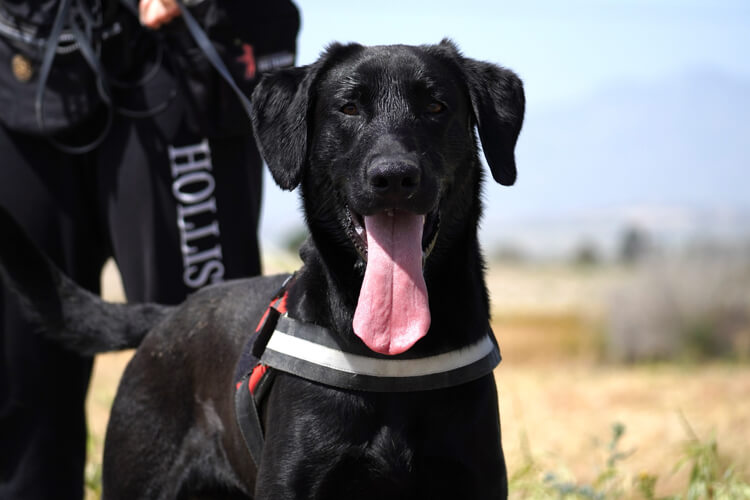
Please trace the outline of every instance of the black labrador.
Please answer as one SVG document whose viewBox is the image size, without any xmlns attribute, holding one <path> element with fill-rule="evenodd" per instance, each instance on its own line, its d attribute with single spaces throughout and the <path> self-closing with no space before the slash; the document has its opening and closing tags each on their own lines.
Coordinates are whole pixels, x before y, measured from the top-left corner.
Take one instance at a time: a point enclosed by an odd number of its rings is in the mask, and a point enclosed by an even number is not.
<svg viewBox="0 0 750 500">
<path fill-rule="evenodd" d="M 477 234 L 482 177 L 475 126 L 494 180 L 506 186 L 515 183 L 514 149 L 525 111 L 521 80 L 509 70 L 464 57 L 449 40 L 436 45 L 366 47 L 355 44 L 330 46 L 314 65 L 277 71 L 265 77 L 253 93 L 253 122 L 259 144 L 276 182 L 286 190 L 299 186 L 310 235 L 300 252 L 304 264 L 286 294 L 287 317 L 326 329 L 342 350 L 379 360 L 445 359 L 433 354 L 464 351 L 488 334 L 489 304 Z M 108 304 L 78 288 L 37 254 L 6 215 L 1 216 L 0 258 L 4 276 L 55 339 L 84 355 L 139 345 L 120 382 L 107 430 L 103 469 L 103 492 L 107 499 L 162 498 L 347 499 L 495 499 L 507 497 L 507 474 L 502 450 L 496 385 L 491 372 L 460 383 L 403 392 L 340 388 L 279 371 L 259 408 L 266 441 L 256 465 L 246 446 L 235 415 L 235 370 L 244 345 L 285 277 L 263 277 L 229 282 L 200 290 L 178 306 Z"/>
</svg>

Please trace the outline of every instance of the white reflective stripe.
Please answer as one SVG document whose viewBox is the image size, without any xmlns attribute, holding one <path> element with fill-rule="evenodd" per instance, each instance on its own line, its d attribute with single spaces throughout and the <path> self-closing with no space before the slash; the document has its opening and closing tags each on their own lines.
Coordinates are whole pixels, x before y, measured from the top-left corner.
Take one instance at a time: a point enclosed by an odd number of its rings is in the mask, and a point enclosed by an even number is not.
<svg viewBox="0 0 750 500">
<path fill-rule="evenodd" d="M 414 377 L 446 372 L 467 366 L 482 359 L 493 351 L 495 347 L 489 336 L 485 335 L 482 339 L 470 346 L 438 355 L 415 359 L 379 359 L 343 352 L 275 330 L 267 345 L 266 349 L 333 369 L 349 373 L 381 377 Z"/>
</svg>

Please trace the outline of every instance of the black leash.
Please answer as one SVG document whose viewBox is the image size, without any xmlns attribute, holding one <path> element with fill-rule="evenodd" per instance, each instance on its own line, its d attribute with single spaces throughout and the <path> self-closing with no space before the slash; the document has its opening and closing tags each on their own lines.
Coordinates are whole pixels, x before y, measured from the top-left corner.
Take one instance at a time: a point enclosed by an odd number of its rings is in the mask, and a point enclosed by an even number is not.
<svg viewBox="0 0 750 500">
<path fill-rule="evenodd" d="M 44 94 L 56 54 L 61 33 L 68 23 L 82 56 L 95 75 L 97 91 L 107 109 L 106 121 L 101 131 L 91 142 L 78 146 L 63 143 L 51 136 L 46 137 L 59 149 L 69 154 L 81 154 L 89 152 L 101 145 L 112 127 L 114 111 L 131 118 L 144 118 L 155 115 L 165 110 L 177 94 L 176 89 L 172 91 L 165 101 L 149 109 L 137 110 L 119 107 L 114 105 L 105 69 L 100 62 L 97 48 L 90 43 L 95 22 L 85 6 L 78 5 L 78 0 L 61 0 L 44 49 L 35 96 L 35 115 L 40 131 L 45 131 L 44 114 Z M 249 99 L 238 87 L 212 43 L 199 24 L 181 0 L 177 0 L 181 15 L 191 36 L 214 68 L 235 93 L 242 104 L 247 116 L 251 117 L 252 105 Z M 157 66 L 135 85 L 144 83 L 153 78 L 159 68 L 163 56 L 160 51 L 157 58 Z M 121 0 L 121 4 L 137 17 L 138 9 L 132 0 Z M 132 86 L 113 78 L 113 84 L 118 87 Z M 84 27 L 83 31 L 72 17 L 81 17 Z"/>
<path fill-rule="evenodd" d="M 203 30 L 184 4 L 182 0 L 176 0 L 185 23 L 191 35 L 199 47 L 206 56 L 211 64 L 232 89 L 240 100 L 249 119 L 252 113 L 252 105 L 248 97 L 239 88 L 221 59 L 214 46 Z"/>
<path fill-rule="evenodd" d="M 113 113 L 111 109 L 111 99 L 102 76 L 103 70 L 94 49 L 89 43 L 87 37 L 91 37 L 93 20 L 90 16 L 82 15 L 86 30 L 86 35 L 82 32 L 75 22 L 69 23 L 79 49 L 82 55 L 95 74 L 98 93 L 107 106 L 107 112 L 106 121 L 100 133 L 90 142 L 80 146 L 76 146 L 63 143 L 51 136 L 46 137 L 53 145 L 64 152 L 71 154 L 81 154 L 92 151 L 102 143 L 109 132 L 113 121 Z M 66 22 L 70 17 L 70 12 L 75 0 L 61 0 L 44 50 L 35 97 L 35 113 L 38 126 L 41 131 L 45 131 L 44 116 L 44 93 L 56 54 L 59 39 Z M 76 10 L 79 14 L 87 11 L 83 7 Z"/>
</svg>

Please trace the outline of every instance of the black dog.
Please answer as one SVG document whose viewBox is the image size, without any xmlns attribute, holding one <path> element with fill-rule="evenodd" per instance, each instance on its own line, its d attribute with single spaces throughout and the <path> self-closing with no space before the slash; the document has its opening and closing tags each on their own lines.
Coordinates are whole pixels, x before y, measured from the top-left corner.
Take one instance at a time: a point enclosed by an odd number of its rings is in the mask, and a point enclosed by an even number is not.
<svg viewBox="0 0 750 500">
<path fill-rule="evenodd" d="M 245 344 L 285 277 L 264 277 L 230 282 L 200 290 L 178 307 L 107 304 L 79 289 L 34 252 L 5 215 L 0 220 L 4 237 L 0 249 L 5 277 L 43 321 L 53 337 L 83 354 L 140 345 L 124 374 L 112 410 L 105 443 L 103 485 L 106 498 L 405 499 L 494 499 L 507 497 L 507 477 L 501 442 L 496 388 L 491 369 L 500 360 L 488 335 L 489 307 L 477 234 L 483 173 L 478 155 L 475 125 L 494 179 L 505 186 L 515 182 L 514 148 L 525 108 L 521 82 L 511 71 L 463 57 L 449 41 L 432 47 L 333 45 L 311 66 L 283 70 L 265 77 L 253 94 L 255 131 L 275 181 L 286 190 L 300 186 L 310 236 L 300 252 L 305 265 L 286 289 L 287 321 L 309 331 L 328 332 L 328 346 L 311 348 L 340 353 L 343 360 L 374 367 L 369 375 L 350 374 L 331 383 L 277 369 L 259 408 L 266 441 L 255 460 L 248 450 L 235 414 L 235 371 Z M 455 361 L 488 347 L 480 373 Z M 382 366 L 385 383 L 377 381 Z M 276 349 L 272 336 L 267 350 Z"/>
</svg>

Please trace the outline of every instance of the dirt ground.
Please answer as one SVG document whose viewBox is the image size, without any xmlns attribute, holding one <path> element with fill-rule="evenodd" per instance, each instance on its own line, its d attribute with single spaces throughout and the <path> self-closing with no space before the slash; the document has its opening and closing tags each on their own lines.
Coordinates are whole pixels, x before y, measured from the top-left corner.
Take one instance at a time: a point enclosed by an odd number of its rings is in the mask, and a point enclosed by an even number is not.
<svg viewBox="0 0 750 500">
<path fill-rule="evenodd" d="M 528 452 L 543 470 L 569 474 L 583 482 L 591 481 L 602 469 L 604 462 L 604 444 L 609 441 L 611 425 L 619 421 L 627 427 L 620 449 L 634 452 L 620 467 L 630 476 L 646 472 L 660 476 L 657 491 L 661 494 L 675 493 L 685 482 L 685 471 L 675 474 L 674 470 L 689 435 L 683 424 L 681 413 L 701 438 L 706 439 L 715 433 L 722 456 L 741 470 L 750 471 L 750 457 L 746 451 L 750 436 L 750 367 L 708 366 L 693 369 L 665 366 L 646 368 L 614 368 L 567 362 L 553 363 L 516 363 L 505 353 L 505 359 L 496 372 L 505 452 L 510 475 L 524 466 Z M 92 462 L 99 462 L 108 413 L 118 379 L 132 353 L 130 352 L 98 356 L 88 403 L 90 433 L 94 436 Z"/>
<path fill-rule="evenodd" d="M 589 484 L 604 468 L 606 449 L 614 422 L 625 424 L 626 432 L 620 443 L 620 450 L 633 453 L 619 466 L 630 479 L 642 473 L 659 475 L 657 494 L 664 495 L 684 491 L 687 469 L 674 473 L 690 435 L 686 421 L 702 441 L 716 435 L 722 457 L 746 474 L 750 469 L 746 448 L 750 438 L 750 368 L 715 366 L 687 369 L 671 367 L 639 368 L 614 368 L 565 363 L 538 365 L 515 365 L 510 360 L 497 371 L 505 449 L 511 474 L 525 463 L 527 452 L 546 471 L 570 474 L 583 484 Z"/>
<path fill-rule="evenodd" d="M 601 364 L 581 354 L 585 341 L 571 341 L 562 332 L 566 330 L 564 313 L 547 321 L 529 320 L 528 310 L 521 317 L 503 310 L 493 325 L 505 358 L 495 373 L 499 392 L 504 445 L 510 475 L 521 469 L 531 456 L 541 470 L 570 475 L 583 482 L 589 481 L 601 471 L 604 463 L 604 447 L 611 437 L 611 426 L 618 421 L 627 427 L 620 450 L 633 452 L 620 466 L 630 477 L 645 472 L 658 475 L 657 494 L 675 493 L 684 484 L 686 471 L 673 472 L 689 435 L 685 421 L 702 440 L 716 435 L 721 456 L 743 474 L 750 472 L 750 454 L 746 451 L 750 438 L 750 368 L 747 364 L 616 366 Z M 91 467 L 95 470 L 100 460 L 104 433 L 109 410 L 120 375 L 132 353 L 124 352 L 99 356 L 96 361 L 88 402 L 91 439 Z M 121 297 L 111 268 L 105 278 L 107 297 L 116 300 Z"/>
</svg>

